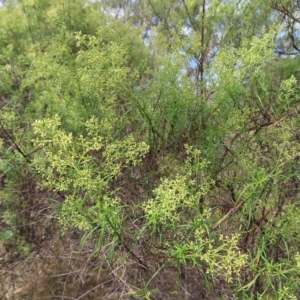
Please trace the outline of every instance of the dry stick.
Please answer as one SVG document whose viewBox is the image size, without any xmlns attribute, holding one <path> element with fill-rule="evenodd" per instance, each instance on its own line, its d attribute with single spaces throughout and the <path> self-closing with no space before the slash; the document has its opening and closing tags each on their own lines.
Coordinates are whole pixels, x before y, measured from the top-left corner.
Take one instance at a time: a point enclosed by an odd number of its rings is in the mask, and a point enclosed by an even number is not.
<svg viewBox="0 0 300 300">
<path fill-rule="evenodd" d="M 236 206 L 229 210 L 229 211 L 226 215 L 213 225 L 212 225 L 210 229 L 213 230 L 214 230 L 224 222 L 232 215 L 236 213 L 237 211 L 241 209 L 245 202 L 244 201 L 240 201 Z M 206 232 L 205 236 L 209 235 Z"/>
</svg>

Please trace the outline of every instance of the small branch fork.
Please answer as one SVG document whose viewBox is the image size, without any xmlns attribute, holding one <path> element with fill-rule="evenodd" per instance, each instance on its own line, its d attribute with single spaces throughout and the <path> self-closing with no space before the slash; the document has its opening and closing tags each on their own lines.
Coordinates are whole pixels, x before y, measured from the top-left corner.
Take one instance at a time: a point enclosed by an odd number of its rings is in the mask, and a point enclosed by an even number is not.
<svg viewBox="0 0 300 300">
<path fill-rule="evenodd" d="M 4 133 L 12 144 L 13 144 L 15 148 L 24 158 L 28 163 L 31 163 L 31 161 L 28 157 L 34 153 L 40 150 L 48 145 L 50 143 L 46 143 L 43 147 L 38 147 L 38 148 L 34 150 L 29 153 L 25 154 L 17 143 L 13 137 L 7 130 L 4 126 L 2 120 L 0 120 L 0 126 Z"/>
</svg>

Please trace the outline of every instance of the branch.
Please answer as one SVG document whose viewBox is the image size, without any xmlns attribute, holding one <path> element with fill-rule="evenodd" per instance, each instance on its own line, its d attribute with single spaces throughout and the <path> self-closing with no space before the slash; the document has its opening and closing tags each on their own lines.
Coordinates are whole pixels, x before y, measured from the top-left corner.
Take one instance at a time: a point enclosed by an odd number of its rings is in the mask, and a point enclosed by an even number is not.
<svg viewBox="0 0 300 300">
<path fill-rule="evenodd" d="M 186 5 L 185 0 L 182 0 L 183 3 L 187 14 L 191 24 L 194 30 L 197 31 L 197 28 L 193 21 Z"/>
<path fill-rule="evenodd" d="M 276 3 L 272 4 L 271 3 L 271 8 L 273 8 L 273 9 L 278 11 L 289 17 L 293 20 L 298 23 L 300 23 L 300 19 L 297 19 L 293 14 L 283 7 L 279 7 Z"/>
<path fill-rule="evenodd" d="M 292 56 L 299 55 L 299 53 L 298 52 L 294 52 L 290 53 L 278 50 L 275 50 L 275 54 L 281 55 L 285 55 Z"/>
<path fill-rule="evenodd" d="M 2 130 L 3 130 L 6 135 L 13 144 L 18 152 L 25 158 L 28 163 L 31 163 L 31 161 L 29 160 L 27 156 L 21 149 L 17 144 L 12 136 L 11 136 L 3 125 L 2 119 L 0 122 Z"/>
<path fill-rule="evenodd" d="M 245 202 L 244 201 L 240 201 L 236 206 L 229 210 L 229 211 L 226 215 L 213 225 L 212 225 L 210 229 L 213 230 L 217 228 L 219 226 L 224 222 L 231 216 L 241 209 Z"/>
<path fill-rule="evenodd" d="M 125 241 L 123 241 L 120 235 L 115 229 L 109 218 L 106 215 L 105 218 L 106 220 L 110 226 L 114 231 L 114 232 L 117 236 L 119 240 L 126 250 L 129 253 L 133 256 L 136 261 L 140 264 L 143 269 L 148 270 L 149 270 L 149 268 L 134 252 L 126 245 Z"/>
</svg>

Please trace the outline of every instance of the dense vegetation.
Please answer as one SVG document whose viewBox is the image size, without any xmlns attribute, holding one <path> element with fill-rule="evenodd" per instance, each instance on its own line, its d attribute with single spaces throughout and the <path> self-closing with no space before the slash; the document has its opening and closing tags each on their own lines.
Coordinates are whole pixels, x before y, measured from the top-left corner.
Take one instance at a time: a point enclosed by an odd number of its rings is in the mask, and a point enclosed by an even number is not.
<svg viewBox="0 0 300 300">
<path fill-rule="evenodd" d="M 198 0 L 85 1 L 81 0 L 22 0 L 1 2 L 0 10 L 0 250 L 1 260 L 0 299 L 233 299 L 300 299 L 300 200 L 299 196 L 300 164 L 300 86 L 300 6 L 297 0 Z M 100 278 L 105 273 L 109 286 Z"/>
</svg>

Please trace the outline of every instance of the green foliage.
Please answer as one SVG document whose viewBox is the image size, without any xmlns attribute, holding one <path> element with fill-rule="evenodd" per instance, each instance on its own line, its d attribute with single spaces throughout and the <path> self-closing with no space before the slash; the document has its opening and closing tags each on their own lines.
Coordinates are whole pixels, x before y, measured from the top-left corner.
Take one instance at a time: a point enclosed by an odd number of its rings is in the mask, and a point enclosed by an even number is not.
<svg viewBox="0 0 300 300">
<path fill-rule="evenodd" d="M 124 271 L 117 281 L 123 283 L 129 295 L 145 299 L 183 299 L 189 292 L 194 298 L 213 299 L 221 297 L 215 287 L 221 285 L 222 297 L 237 299 L 299 299 L 299 293 L 299 153 L 299 56 L 290 53 L 292 48 L 297 51 L 295 1 L 165 1 L 72 1 L 24 0 L 10 3 L 0 9 L 0 147 L 1 221 L 0 250 L 9 253 L 27 255 L 35 249 L 34 241 L 29 239 L 29 226 L 24 211 L 35 214 L 23 187 L 30 184 L 30 190 L 47 191 L 47 197 L 60 198 L 52 203 L 60 232 L 65 233 L 76 230 L 80 236 L 82 248 L 87 242 L 95 258 L 100 253 L 109 266 L 111 273 L 118 277 L 119 266 Z M 141 281 L 131 274 L 138 271 L 144 269 Z M 160 280 L 164 276 L 168 278 L 170 288 Z M 274 50 L 288 56 L 274 55 Z"/>
<path fill-rule="evenodd" d="M 73 137 L 72 133 L 67 133 L 58 128 L 61 124 L 57 116 L 53 119 L 46 119 L 42 121 L 37 121 L 33 124 L 36 137 L 33 145 L 43 150 L 35 157 L 33 164 L 42 178 L 41 185 L 59 192 L 65 192 L 66 198 L 62 205 L 60 219 L 63 230 L 74 226 L 82 230 L 88 230 L 100 225 L 106 233 L 114 233 L 110 230 L 119 230 L 121 223 L 121 213 L 122 207 L 119 199 L 114 196 L 115 191 L 109 189 L 109 182 L 121 175 L 121 171 L 131 165 L 138 165 L 141 161 L 141 157 L 147 153 L 149 147 L 144 143 L 136 143 L 131 135 L 120 141 L 111 141 L 110 136 L 114 126 L 107 120 L 103 120 L 99 123 L 96 118 L 92 118 L 85 124 L 86 132 L 84 136 Z"/>
<path fill-rule="evenodd" d="M 152 231 L 156 229 L 160 236 L 159 245 L 165 250 L 157 251 L 169 255 L 169 263 L 173 260 L 179 269 L 192 263 L 193 267 L 203 268 L 205 265 L 206 273 L 211 275 L 218 274 L 219 277 L 230 282 L 239 278 L 240 269 L 246 265 L 247 255 L 240 253 L 238 246 L 239 235 L 234 235 L 230 237 L 221 235 L 210 236 L 209 224 L 212 217 L 212 212 L 210 208 L 201 209 L 201 198 L 208 194 L 213 186 L 213 182 L 207 178 L 204 182 L 199 181 L 200 173 L 208 166 L 208 162 L 202 159 L 200 151 L 189 146 L 186 146 L 187 152 L 187 158 L 183 168 L 185 175 L 176 175 L 174 179 L 165 178 L 153 192 L 156 198 L 148 200 L 143 206 L 146 214 L 147 225 Z M 171 241 L 167 238 L 172 235 Z"/>
</svg>

